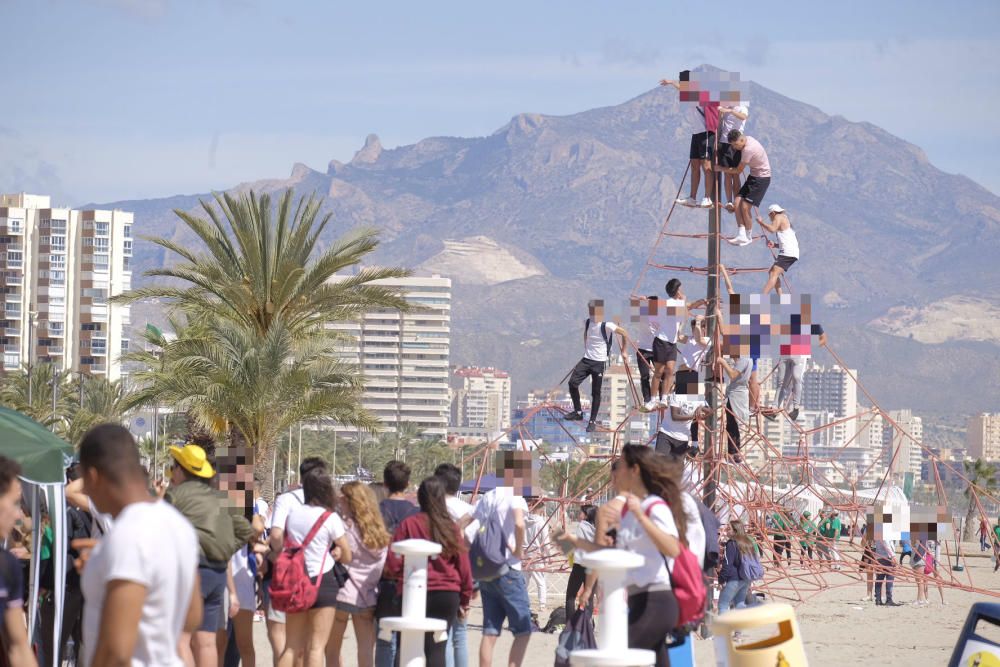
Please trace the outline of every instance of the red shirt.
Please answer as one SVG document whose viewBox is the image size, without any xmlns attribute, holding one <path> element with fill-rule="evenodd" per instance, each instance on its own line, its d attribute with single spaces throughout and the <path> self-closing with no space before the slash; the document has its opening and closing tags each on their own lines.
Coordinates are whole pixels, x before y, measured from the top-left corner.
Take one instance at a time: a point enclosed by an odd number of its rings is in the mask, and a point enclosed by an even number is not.
<svg viewBox="0 0 1000 667">
<path fill-rule="evenodd" d="M 459 554 L 448 557 L 440 556 L 430 558 L 428 562 L 428 576 L 427 591 L 454 591 L 460 593 L 460 604 L 463 608 L 468 605 L 471 599 L 473 588 L 470 559 L 467 552 L 463 551 Z M 393 536 L 393 542 L 409 539 L 421 539 L 433 541 L 430 534 L 427 513 L 420 512 L 405 519 L 398 525 Z M 403 585 L 403 558 L 393 552 L 390 546 L 382 578 L 397 580 L 397 590 L 402 591 Z M 457 525 L 454 525 L 459 544 L 464 546 L 464 539 Z"/>
</svg>

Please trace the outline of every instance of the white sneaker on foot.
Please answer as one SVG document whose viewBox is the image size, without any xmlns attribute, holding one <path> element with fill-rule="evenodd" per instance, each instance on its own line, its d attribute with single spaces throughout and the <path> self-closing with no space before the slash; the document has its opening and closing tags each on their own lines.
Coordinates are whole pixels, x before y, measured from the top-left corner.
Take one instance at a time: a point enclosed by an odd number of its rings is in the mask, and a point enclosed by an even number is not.
<svg viewBox="0 0 1000 667">
<path fill-rule="evenodd" d="M 701 208 L 711 208 L 714 204 L 712 200 L 706 197 L 701 200 L 700 205 Z"/>
<path fill-rule="evenodd" d="M 668 408 L 669 404 L 666 398 L 659 398 L 657 402 L 657 407 L 660 408 Z"/>
<path fill-rule="evenodd" d="M 677 204 L 688 206 L 694 206 L 696 201 L 692 198 L 679 197 L 675 200 Z"/>
<path fill-rule="evenodd" d="M 752 236 L 747 233 L 741 241 L 736 244 L 742 247 L 742 246 L 746 246 L 751 244 L 753 240 Z"/>
<path fill-rule="evenodd" d="M 730 238 L 725 240 L 731 244 L 740 246 L 745 245 L 746 239 L 746 235 L 742 227 L 740 227 L 740 230 L 736 237 Z"/>
<path fill-rule="evenodd" d="M 735 206 L 733 202 L 727 202 L 725 206 L 726 210 L 731 213 L 735 213 Z"/>
<path fill-rule="evenodd" d="M 650 412 L 658 408 L 658 400 L 652 399 L 640 407 L 640 411 L 645 412 Z"/>
</svg>

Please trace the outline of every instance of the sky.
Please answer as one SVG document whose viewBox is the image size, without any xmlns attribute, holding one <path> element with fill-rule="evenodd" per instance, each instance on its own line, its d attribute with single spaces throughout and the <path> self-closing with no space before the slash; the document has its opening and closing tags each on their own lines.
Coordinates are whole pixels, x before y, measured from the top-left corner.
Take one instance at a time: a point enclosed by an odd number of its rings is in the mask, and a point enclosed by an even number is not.
<svg viewBox="0 0 1000 667">
<path fill-rule="evenodd" d="M 959 0 L 953 2 L 845 0 L 835 3 L 757 1 L 740 5 L 664 0 L 607 0 L 359 2 L 320 0 L 0 0 L 0 20 L 5 26 L 0 71 L 7 92 L 0 116 L 0 191 L 48 193 L 64 205 L 200 193 L 262 178 L 287 177 L 296 161 L 324 171 L 331 158 L 347 162 L 369 133 L 377 133 L 385 147 L 409 144 L 429 136 L 486 136 L 520 113 L 568 114 L 623 102 L 654 87 L 658 79 L 706 62 L 736 72 L 780 93 L 856 121 L 869 121 L 923 148 L 935 165 L 947 172 L 961 173 L 999 194 L 1000 124 L 989 121 L 1000 104 L 999 2 Z"/>
</svg>

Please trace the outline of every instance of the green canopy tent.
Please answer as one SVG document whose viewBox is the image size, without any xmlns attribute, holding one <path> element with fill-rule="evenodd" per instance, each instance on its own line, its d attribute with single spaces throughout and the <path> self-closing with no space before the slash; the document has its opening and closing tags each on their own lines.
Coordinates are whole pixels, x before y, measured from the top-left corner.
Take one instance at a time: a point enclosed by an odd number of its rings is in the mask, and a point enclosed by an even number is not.
<svg viewBox="0 0 1000 667">
<path fill-rule="evenodd" d="M 41 520 L 41 495 L 45 495 L 53 534 L 52 563 L 54 578 L 54 621 L 52 646 L 58 647 L 61 635 L 67 561 L 66 525 L 65 470 L 74 455 L 73 447 L 27 416 L 19 412 L 0 407 L 0 454 L 21 464 L 25 496 L 29 503 L 32 519 L 32 556 L 30 567 L 29 637 L 33 637 L 38 615 L 38 596 L 40 567 L 38 556 L 41 551 L 42 529 Z M 52 656 L 43 656 L 47 662 L 55 667 L 59 665 L 59 650 L 54 650 Z"/>
</svg>

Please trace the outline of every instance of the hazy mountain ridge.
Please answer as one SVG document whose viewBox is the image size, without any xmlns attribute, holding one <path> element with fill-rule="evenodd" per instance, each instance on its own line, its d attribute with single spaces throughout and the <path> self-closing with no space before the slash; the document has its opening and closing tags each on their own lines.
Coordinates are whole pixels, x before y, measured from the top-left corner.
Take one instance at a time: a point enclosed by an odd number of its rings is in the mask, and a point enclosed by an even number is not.
<svg viewBox="0 0 1000 667">
<path fill-rule="evenodd" d="M 432 137 L 409 146 L 385 150 L 373 134 L 349 163 L 331 162 L 324 173 L 297 163 L 289 179 L 271 179 L 237 185 L 232 191 L 278 191 L 288 187 L 323 198 L 324 210 L 334 215 L 330 238 L 360 224 L 382 228 L 386 241 L 376 260 L 416 266 L 446 251 L 444 242 L 483 237 L 498 247 L 521 250 L 526 264 L 550 275 L 484 284 L 464 284 L 457 274 L 453 316 L 454 362 L 492 364 L 512 369 L 517 393 L 555 383 L 580 353 L 577 342 L 587 298 L 599 295 L 622 304 L 644 263 L 686 167 L 690 131 L 673 89 L 655 89 L 624 103 L 562 117 L 522 113 L 491 135 L 477 138 Z M 854 123 L 751 83 L 749 132 L 767 147 L 775 177 L 766 200 L 788 207 L 802 246 L 802 259 L 790 272 L 795 291 L 839 296 L 838 308 L 821 308 L 818 315 L 832 332 L 832 344 L 848 364 L 862 368 L 862 379 L 887 407 L 970 411 L 997 406 L 1000 364 L 993 343 L 951 342 L 924 345 L 881 319 L 878 328 L 897 335 L 880 334 L 866 324 L 897 308 L 926 309 L 937 300 L 961 295 L 997 305 L 1000 276 L 994 257 L 1000 229 L 1000 199 L 965 177 L 947 174 L 931 166 L 922 150 L 868 123 Z M 137 233 L 185 239 L 171 208 L 196 208 L 199 195 L 104 204 L 135 211 Z M 704 242 L 671 238 L 662 243 L 656 261 L 681 265 L 704 264 Z M 760 243 L 745 249 L 723 248 L 723 261 L 730 266 L 768 266 L 771 257 Z M 704 231 L 708 213 L 678 208 L 670 222 L 670 231 Z M 138 270 L 163 263 L 163 253 L 141 240 L 135 248 Z M 661 289 L 667 275 L 651 270 L 641 290 Z M 764 278 L 751 273 L 737 282 L 744 289 L 758 289 Z M 687 275 L 688 295 L 702 293 L 702 279 Z M 734 232 L 733 216 L 724 215 L 724 230 Z"/>
</svg>

